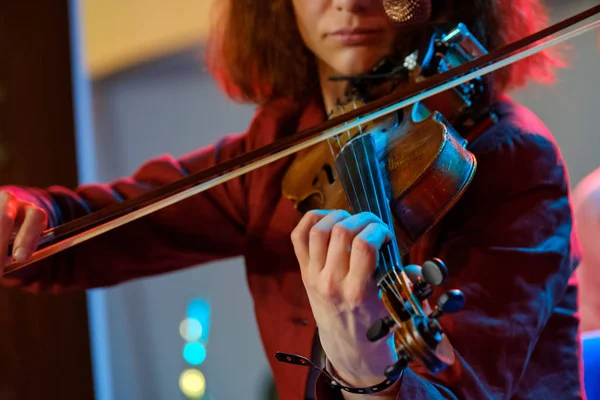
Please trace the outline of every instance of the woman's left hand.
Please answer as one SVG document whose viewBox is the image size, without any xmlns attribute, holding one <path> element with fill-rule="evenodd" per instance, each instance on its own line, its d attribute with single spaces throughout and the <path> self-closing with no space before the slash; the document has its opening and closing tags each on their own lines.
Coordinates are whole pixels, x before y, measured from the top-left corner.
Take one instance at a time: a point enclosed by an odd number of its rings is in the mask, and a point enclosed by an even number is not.
<svg viewBox="0 0 600 400">
<path fill-rule="evenodd" d="M 390 347 L 387 338 L 372 343 L 367 339 L 366 332 L 376 320 L 388 315 L 379 295 L 373 276 L 381 246 L 392 238 L 389 228 L 377 217 L 370 213 L 352 215 L 342 210 L 332 211 L 311 211 L 305 215 L 292 233 L 292 241 L 300 265 L 302 277 L 319 331 L 322 347 L 335 370 L 334 374 L 350 386 L 363 387 L 377 384 L 386 379 L 383 371 L 398 358 Z"/>
</svg>

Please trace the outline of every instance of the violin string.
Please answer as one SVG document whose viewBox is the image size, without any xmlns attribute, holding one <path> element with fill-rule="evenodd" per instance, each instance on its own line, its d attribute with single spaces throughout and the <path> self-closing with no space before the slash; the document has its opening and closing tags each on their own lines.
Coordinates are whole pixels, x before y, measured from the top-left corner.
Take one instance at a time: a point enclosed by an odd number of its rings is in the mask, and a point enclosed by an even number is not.
<svg viewBox="0 0 600 400">
<path fill-rule="evenodd" d="M 386 259 L 384 259 L 385 267 L 386 272 L 390 274 L 389 276 L 395 276 L 398 282 L 400 280 L 398 274 L 397 268 L 395 268 L 394 261 L 398 257 L 397 253 L 395 258 L 392 252 L 391 245 L 386 245 L 386 250 L 388 254 L 391 265 L 387 264 Z M 376 184 L 375 181 L 375 177 L 371 168 L 371 163 L 367 161 L 368 170 L 370 175 L 370 180 L 374 193 L 377 194 Z M 383 221 L 387 224 L 391 224 L 388 227 L 391 233 L 393 242 L 394 244 L 396 239 L 393 225 L 392 224 L 391 218 L 386 218 L 390 221 Z M 378 198 L 376 204 L 380 218 L 383 220 L 384 218 L 384 211 L 381 206 Z M 370 157 L 365 144 L 364 141 L 362 143 L 364 152 L 366 158 Z M 362 135 L 362 127 L 360 127 L 360 131 Z M 390 278 L 392 281 L 393 283 L 393 278 Z"/>
<path fill-rule="evenodd" d="M 395 266 L 394 259 L 398 262 L 398 267 L 402 268 L 401 255 L 396 251 L 392 252 L 391 246 L 389 244 L 386 248 L 391 266 L 389 266 L 384 258 L 385 269 L 389 274 L 384 277 L 384 279 L 388 277 L 392 284 L 388 283 L 394 289 L 394 293 L 400 301 L 401 299 L 401 294 L 396 289 L 396 285 L 392 285 L 394 281 L 402 283 L 403 281 L 398 274 L 402 273 Z M 377 197 L 376 183 L 369 159 L 367 163 L 369 173 L 370 175 L 373 192 Z M 376 202 L 380 218 L 384 219 L 384 213 L 378 198 Z M 388 226 L 392 235 L 392 239 L 394 244 L 396 239 L 393 225 Z M 368 159 L 369 155 L 364 141 L 362 141 L 363 148 L 365 156 Z M 355 161 L 358 165 L 358 161 L 355 152 L 354 147 L 352 147 Z M 388 214 L 387 216 L 389 221 L 383 221 L 386 223 L 392 224 L 392 220 Z M 358 125 L 360 133 L 363 134 L 362 125 Z M 354 103 L 354 108 L 356 109 L 356 103 Z M 362 177 L 360 182 L 363 182 Z M 393 253 L 396 253 L 394 258 Z"/>
<path fill-rule="evenodd" d="M 365 180 L 362 175 L 359 164 L 358 157 L 357 158 L 355 147 L 351 144 L 351 149 L 359 176 L 363 193 L 367 199 L 365 202 L 369 212 L 373 212 L 370 202 L 367 195 L 368 192 L 366 187 Z M 390 267 L 383 253 L 381 259 L 383 262 L 385 274 L 383 279 L 389 279 Z M 367 165 L 369 170 L 374 195 L 377 196 L 377 193 L 374 181 L 374 177 L 372 171 L 371 172 L 370 160 L 367 160 Z M 378 216 L 383 219 L 383 214 L 381 209 L 379 206 L 379 199 L 375 199 L 378 208 L 379 214 Z M 351 133 L 349 129 L 346 133 L 348 137 L 348 144 L 351 140 Z M 385 246 L 385 247 L 392 261 L 390 246 Z M 363 141 L 363 147 L 365 150 L 365 157 L 368 159 L 369 156 Z M 360 135 L 364 135 L 361 124 L 358 127 Z M 393 289 L 393 292 L 399 299 L 400 293 Z M 390 284 L 390 288 L 395 288 L 395 285 Z M 353 105 L 356 110 L 357 106 L 354 101 Z"/>
<path fill-rule="evenodd" d="M 350 179 L 350 183 L 352 187 L 353 192 L 353 196 L 360 208 L 360 203 L 357 190 L 354 184 L 354 180 Z M 395 291 L 395 286 L 390 282 L 386 282 L 389 288 L 398 299 L 400 299 L 400 293 Z M 347 174 L 350 178 L 351 175 L 349 167 L 345 157 L 341 155 L 342 159 L 341 159 L 344 166 Z M 335 140 L 337 141 L 337 145 L 341 152 L 342 144 L 340 140 L 340 135 L 336 135 Z M 348 129 L 346 132 L 350 141 L 351 137 L 350 132 Z M 332 152 L 333 152 L 332 146 L 330 141 L 329 145 Z M 338 111 L 343 111 L 339 105 L 338 106 Z M 388 280 L 387 275 L 384 278 L 384 280 Z M 363 191 L 365 190 L 363 183 Z M 356 160 L 356 156 L 353 152 L 355 158 Z"/>
<path fill-rule="evenodd" d="M 381 287 L 393 295 L 402 303 L 404 303 L 402 296 L 403 288 L 407 290 L 410 289 L 402 285 L 403 281 L 399 275 L 400 271 L 395 266 L 394 259 L 399 263 L 398 267 L 402 266 L 399 251 L 392 252 L 391 246 L 396 244 L 396 239 L 393 225 L 387 225 L 392 235 L 392 244 L 385 245 L 387 253 L 389 257 L 389 265 L 384 253 L 382 259 L 386 273 L 381 281 Z M 376 197 L 376 205 L 379 216 L 385 224 L 392 224 L 392 221 L 389 208 L 385 213 L 387 218 L 384 219 L 384 212 L 378 196 L 376 179 L 371 166 L 370 154 L 363 139 L 362 144 L 368 170 L 371 180 L 370 180 L 373 192 Z M 354 145 L 351 148 L 363 188 L 366 195 L 367 191 L 365 186 L 365 182 L 358 166 L 358 160 Z M 401 287 L 399 291 L 396 286 L 394 283 L 394 277 Z M 361 135 L 364 134 L 361 124 L 358 127 Z M 370 212 L 372 212 L 369 200 L 366 201 Z M 354 106 L 356 109 L 356 102 Z"/>
<path fill-rule="evenodd" d="M 377 192 L 375 182 L 375 177 L 371 168 L 371 162 L 367 159 L 367 163 L 369 174 L 371 179 L 370 181 L 372 185 L 373 192 L 377 197 Z M 391 266 L 387 264 L 388 259 L 387 261 L 384 257 L 385 271 L 391 273 L 395 271 L 393 264 Z M 376 199 L 376 204 L 378 211 L 379 216 L 382 220 L 384 216 L 379 200 L 381 199 Z M 393 263 L 393 259 L 392 252 L 389 246 L 385 246 L 389 257 L 389 261 Z M 364 141 L 362 141 L 363 148 L 365 156 L 368 159 L 369 155 Z M 392 235 L 392 239 L 395 240 L 395 235 L 392 227 L 388 226 Z M 359 125 L 359 130 L 361 134 L 365 134 L 362 129 L 362 125 Z M 354 153 L 355 161 L 357 164 L 358 161 Z M 354 103 L 354 107 L 356 110 L 356 103 Z M 391 276 L 386 274 L 385 277 Z M 354 146 L 352 149 L 354 150 Z M 395 287 L 395 285 L 392 286 Z"/>
<path fill-rule="evenodd" d="M 399 292 L 391 279 L 390 275 L 385 274 L 381 282 L 383 287 L 388 289 L 388 292 L 392 293 L 398 300 L 402 301 L 401 293 Z M 354 183 L 354 180 L 350 179 L 350 183 L 353 192 L 352 196 L 360 208 L 362 208 L 361 203 L 359 200 L 358 191 Z M 366 195 L 366 188 L 362 176 L 358 167 L 358 160 L 353 146 L 351 147 L 352 153 L 354 157 L 359 173 L 363 191 Z M 347 175 L 351 177 L 351 172 L 345 157 L 341 154 L 341 160 L 346 170 Z M 340 135 L 336 135 L 334 138 L 341 153 L 342 146 L 344 146 L 340 139 Z M 336 157 L 336 153 L 333 148 L 331 141 L 328 141 L 330 150 Z M 346 134 L 348 137 L 348 142 L 350 142 L 351 138 L 350 130 L 345 130 Z M 338 105 L 338 111 L 343 111 L 342 107 Z M 390 252 L 389 246 L 386 246 L 386 250 Z M 360 131 L 362 135 L 362 127 L 359 125 Z M 385 264 L 386 272 L 389 266 Z M 370 206 L 368 206 L 370 212 Z M 390 257 L 391 259 L 391 252 Z"/>
<path fill-rule="evenodd" d="M 389 293 L 394 296 L 403 304 L 402 291 L 403 286 L 398 290 L 393 277 L 395 276 L 398 282 L 402 283 L 397 270 L 394 266 L 394 260 L 401 262 L 400 255 L 397 251 L 395 259 L 390 246 L 396 244 L 395 234 L 393 225 L 388 227 L 392 235 L 392 245 L 385 245 L 385 250 L 380 252 L 380 259 L 383 263 L 385 274 L 379 283 L 382 291 Z M 365 199 L 362 203 L 366 204 L 366 208 L 361 202 L 353 180 L 351 180 L 355 198 L 360 211 L 366 211 L 373 212 L 368 194 L 367 186 L 360 167 L 355 145 L 351 143 L 352 139 L 351 130 L 346 130 L 347 140 L 346 145 L 350 145 L 350 148 L 359 177 L 363 193 Z M 367 167 L 370 178 L 372 192 L 374 196 L 379 218 L 386 224 L 392 224 L 388 209 L 384 219 L 384 211 L 380 202 L 374 175 L 371 164 L 370 154 L 363 139 L 362 142 L 363 151 L 366 161 Z M 346 158 L 342 154 L 342 161 L 349 175 L 350 170 L 348 166 Z M 358 125 L 359 135 L 364 135 L 362 125 Z M 395 352 L 399 353 L 394 341 L 393 347 Z M 389 264 L 385 254 L 386 250 L 389 257 Z M 358 108 L 355 101 L 353 105 L 355 109 Z M 339 145 L 339 134 L 337 137 Z"/>
<path fill-rule="evenodd" d="M 360 172 L 359 163 L 354 146 L 352 146 L 351 149 L 354 157 L 354 161 L 357 166 L 359 173 L 361 184 L 366 197 L 367 193 L 367 189 L 366 189 L 364 180 Z M 383 258 L 383 262 L 385 271 L 389 273 L 388 268 L 385 258 Z M 369 200 L 366 201 L 368 208 L 368 212 L 373 212 L 370 204 Z M 363 140 L 363 147 L 366 159 L 368 158 L 368 154 Z M 368 165 L 371 178 L 373 181 L 373 176 L 372 172 L 370 168 L 369 160 L 367 160 L 367 165 Z M 360 135 L 364 134 L 361 124 L 358 127 Z M 372 182 L 374 195 L 376 195 L 376 190 L 373 182 Z M 383 218 L 380 208 L 378 217 Z M 378 199 L 376 199 L 377 205 L 379 209 Z M 357 109 L 356 103 L 354 103 L 354 108 Z M 350 132 L 348 130 L 348 136 L 350 136 Z M 388 275 L 386 272 L 385 276 L 387 277 Z M 349 140 L 352 138 L 350 137 L 347 139 Z"/>
</svg>

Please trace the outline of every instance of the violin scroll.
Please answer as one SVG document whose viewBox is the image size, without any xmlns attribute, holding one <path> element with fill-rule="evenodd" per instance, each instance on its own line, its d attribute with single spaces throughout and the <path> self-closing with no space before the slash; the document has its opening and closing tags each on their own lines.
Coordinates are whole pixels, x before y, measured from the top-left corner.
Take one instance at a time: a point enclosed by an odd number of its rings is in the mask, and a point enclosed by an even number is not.
<svg viewBox="0 0 600 400">
<path fill-rule="evenodd" d="M 420 302 L 424 302 L 433 292 L 432 286 L 437 286 L 442 284 L 447 274 L 447 270 L 443 262 L 437 258 L 424 262 L 422 267 L 413 265 L 406 267 L 406 271 L 419 271 L 423 273 L 416 276 L 410 288 L 401 281 L 396 274 L 391 274 L 386 278 L 395 283 L 391 286 L 382 287 L 382 299 L 390 315 L 379 320 L 370 328 L 367 334 L 368 339 L 372 341 L 380 340 L 387 336 L 391 331 L 394 335 L 394 346 L 400 360 L 386 369 L 386 376 L 395 376 L 412 361 L 419 361 L 430 371 L 435 374 L 441 371 L 453 363 L 454 357 L 453 348 L 444 333 L 439 321 L 442 316 L 460 311 L 465 303 L 465 295 L 460 291 L 454 289 L 444 293 L 439 297 L 437 304 L 433 311 L 428 314 L 424 311 L 413 308 L 409 299 L 413 296 L 418 298 Z"/>
</svg>

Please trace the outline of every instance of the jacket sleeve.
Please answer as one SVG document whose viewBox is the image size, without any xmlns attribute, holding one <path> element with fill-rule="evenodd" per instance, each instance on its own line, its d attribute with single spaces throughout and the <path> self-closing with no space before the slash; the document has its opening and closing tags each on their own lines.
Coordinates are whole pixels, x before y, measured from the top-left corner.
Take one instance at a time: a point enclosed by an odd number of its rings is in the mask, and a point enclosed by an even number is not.
<svg viewBox="0 0 600 400">
<path fill-rule="evenodd" d="M 539 338 L 549 319 L 565 295 L 574 266 L 570 244 L 572 223 L 566 171 L 555 145 L 547 135 L 526 134 L 512 128 L 502 132 L 491 132 L 470 149 L 477 155 L 479 168 L 473 182 L 463 197 L 442 222 L 439 246 L 433 254 L 445 261 L 450 274 L 443 287 L 437 288 L 431 301 L 435 303 L 440 294 L 450 289 L 460 289 L 466 296 L 466 305 L 460 312 L 442 317 L 440 322 L 454 348 L 455 363 L 435 376 L 414 362 L 405 371 L 397 399 L 471 399 L 512 398 L 522 381 Z M 321 375 L 316 389 L 318 400 L 337 399 L 340 395 L 329 388 Z"/>
<path fill-rule="evenodd" d="M 2 280 L 4 285 L 21 287 L 32 292 L 59 292 L 69 289 L 82 289 L 109 286 L 133 279 L 176 270 L 201 263 L 242 254 L 244 250 L 247 217 L 245 176 L 242 176 L 96 237 L 9 275 Z M 35 188 L 5 187 L 20 197 L 30 200 L 44 208 L 48 213 L 50 226 L 54 227 L 76 218 L 143 194 L 246 152 L 248 138 L 244 135 L 226 137 L 215 144 L 178 159 L 167 156 L 158 157 L 144 164 L 131 177 L 120 179 L 109 184 L 95 184 L 82 186 L 72 190 L 62 187 L 51 187 L 45 190 Z"/>
</svg>

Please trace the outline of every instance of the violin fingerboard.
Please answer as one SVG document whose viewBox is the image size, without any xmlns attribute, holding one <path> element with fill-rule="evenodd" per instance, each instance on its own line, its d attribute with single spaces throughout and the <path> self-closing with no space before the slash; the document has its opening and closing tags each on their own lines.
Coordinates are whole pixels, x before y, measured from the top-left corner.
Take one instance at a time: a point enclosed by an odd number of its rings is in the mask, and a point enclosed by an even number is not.
<svg viewBox="0 0 600 400">
<path fill-rule="evenodd" d="M 385 181 L 381 169 L 377 155 L 373 134 L 364 134 L 352 139 L 343 147 L 336 158 L 335 165 L 346 194 L 352 213 L 371 212 L 380 218 L 393 232 L 394 228 Z M 402 267 L 400 254 L 395 240 L 382 246 L 375 276 L 376 281 L 380 282 L 391 270 L 400 270 Z"/>
</svg>

